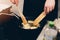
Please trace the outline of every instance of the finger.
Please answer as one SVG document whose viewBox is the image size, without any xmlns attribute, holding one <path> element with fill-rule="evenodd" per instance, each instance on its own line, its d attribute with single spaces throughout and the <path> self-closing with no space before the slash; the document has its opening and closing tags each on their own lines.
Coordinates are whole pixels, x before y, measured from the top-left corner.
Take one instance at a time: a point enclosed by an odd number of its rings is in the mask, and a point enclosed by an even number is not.
<svg viewBox="0 0 60 40">
<path fill-rule="evenodd" d="M 18 0 L 15 0 L 16 6 L 18 6 Z"/>
<path fill-rule="evenodd" d="M 53 5 L 52 9 L 53 11 L 55 7 Z"/>
<path fill-rule="evenodd" d="M 14 4 L 15 4 L 14 0 L 9 0 Z"/>
<path fill-rule="evenodd" d="M 54 10 L 54 6 L 53 6 L 51 7 L 50 8 L 50 12 Z"/>
<path fill-rule="evenodd" d="M 44 7 L 44 12 L 47 13 L 47 7 Z"/>
<path fill-rule="evenodd" d="M 54 9 L 52 7 L 49 8 L 50 12 Z"/>
<path fill-rule="evenodd" d="M 49 11 L 49 7 L 47 7 L 47 13 L 49 13 L 50 9 Z"/>
</svg>

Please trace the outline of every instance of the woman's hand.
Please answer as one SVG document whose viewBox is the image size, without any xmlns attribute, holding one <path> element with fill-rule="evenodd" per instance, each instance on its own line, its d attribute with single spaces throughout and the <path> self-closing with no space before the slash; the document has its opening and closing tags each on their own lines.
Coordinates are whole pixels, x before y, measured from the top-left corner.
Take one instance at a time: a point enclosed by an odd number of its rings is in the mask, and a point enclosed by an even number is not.
<svg viewBox="0 0 60 40">
<path fill-rule="evenodd" d="M 12 3 L 18 5 L 18 0 L 10 0 Z"/>
<path fill-rule="evenodd" d="M 46 0 L 44 8 L 44 11 L 48 13 L 52 11 L 54 9 L 55 5 L 55 0 Z"/>
</svg>

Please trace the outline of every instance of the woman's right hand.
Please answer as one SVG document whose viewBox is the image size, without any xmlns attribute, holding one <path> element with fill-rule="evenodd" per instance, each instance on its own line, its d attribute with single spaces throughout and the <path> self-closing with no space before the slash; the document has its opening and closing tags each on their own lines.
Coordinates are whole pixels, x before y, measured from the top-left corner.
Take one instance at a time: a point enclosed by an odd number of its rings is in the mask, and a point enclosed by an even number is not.
<svg viewBox="0 0 60 40">
<path fill-rule="evenodd" d="M 18 5 L 18 2 L 20 1 L 16 0 L 10 0 L 12 3 Z"/>
</svg>

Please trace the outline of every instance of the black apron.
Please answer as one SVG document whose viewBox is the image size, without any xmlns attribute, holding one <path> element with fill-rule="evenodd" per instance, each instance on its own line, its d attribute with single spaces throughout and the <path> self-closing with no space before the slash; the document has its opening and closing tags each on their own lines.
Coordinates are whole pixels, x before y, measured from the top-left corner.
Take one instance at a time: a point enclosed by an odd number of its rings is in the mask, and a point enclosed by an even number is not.
<svg viewBox="0 0 60 40">
<path fill-rule="evenodd" d="M 26 19 L 31 18 L 30 20 L 33 20 L 43 11 L 45 0 L 24 0 L 24 7 L 23 11 L 24 15 L 28 18 Z"/>
</svg>

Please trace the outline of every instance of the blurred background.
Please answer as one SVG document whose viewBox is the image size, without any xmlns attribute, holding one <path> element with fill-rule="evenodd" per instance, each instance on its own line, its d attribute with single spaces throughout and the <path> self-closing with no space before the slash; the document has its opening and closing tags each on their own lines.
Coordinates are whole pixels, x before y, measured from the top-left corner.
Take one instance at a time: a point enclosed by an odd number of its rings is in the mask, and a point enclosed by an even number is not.
<svg viewBox="0 0 60 40">
<path fill-rule="evenodd" d="M 58 17 L 60 17 L 60 0 L 58 0 Z"/>
</svg>

